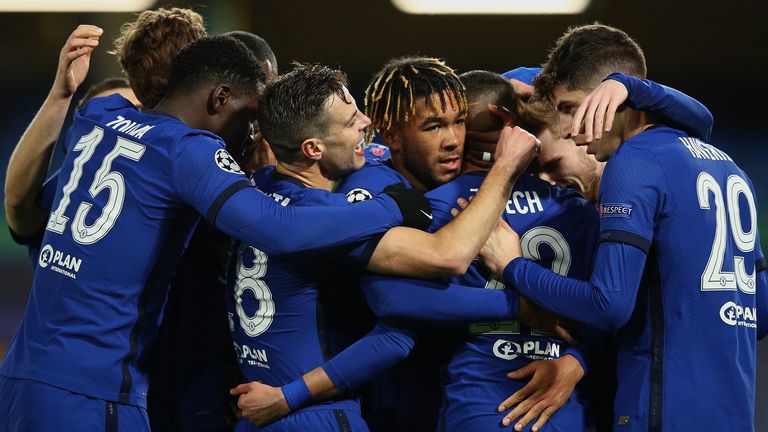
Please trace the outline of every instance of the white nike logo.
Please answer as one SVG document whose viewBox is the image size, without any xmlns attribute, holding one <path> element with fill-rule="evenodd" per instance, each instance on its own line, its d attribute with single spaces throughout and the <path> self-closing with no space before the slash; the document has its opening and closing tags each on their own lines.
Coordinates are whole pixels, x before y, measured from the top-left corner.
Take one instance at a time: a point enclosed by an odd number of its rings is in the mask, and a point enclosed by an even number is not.
<svg viewBox="0 0 768 432">
<path fill-rule="evenodd" d="M 431 213 L 428 213 L 422 210 L 420 210 L 425 216 L 431 220 L 433 219 L 433 217 Z"/>
</svg>

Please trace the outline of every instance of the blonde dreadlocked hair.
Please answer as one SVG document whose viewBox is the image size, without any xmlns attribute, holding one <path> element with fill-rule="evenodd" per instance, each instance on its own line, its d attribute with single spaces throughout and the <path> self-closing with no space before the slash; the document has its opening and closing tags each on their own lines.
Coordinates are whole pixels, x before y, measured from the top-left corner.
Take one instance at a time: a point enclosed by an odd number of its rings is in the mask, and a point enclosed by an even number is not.
<svg viewBox="0 0 768 432">
<path fill-rule="evenodd" d="M 430 96 L 439 95 L 442 112 L 446 110 L 449 104 L 452 109 L 466 110 L 467 104 L 464 87 L 453 69 L 437 58 L 408 56 L 391 60 L 375 75 L 365 91 L 365 110 L 372 123 L 366 134 L 366 141 L 371 142 L 376 131 L 385 130 L 401 122 L 407 122 L 410 116 L 415 115 L 415 107 L 417 99 L 424 98 L 428 108 L 433 108 Z"/>
</svg>

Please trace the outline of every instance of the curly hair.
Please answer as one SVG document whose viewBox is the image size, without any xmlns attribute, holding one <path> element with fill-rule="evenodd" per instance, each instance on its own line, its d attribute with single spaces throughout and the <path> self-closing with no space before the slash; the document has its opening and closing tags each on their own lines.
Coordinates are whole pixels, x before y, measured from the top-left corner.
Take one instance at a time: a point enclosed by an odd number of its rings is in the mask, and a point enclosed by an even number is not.
<svg viewBox="0 0 768 432">
<path fill-rule="evenodd" d="M 120 36 L 114 41 L 114 49 L 109 52 L 117 57 L 125 73 L 138 100 L 147 108 L 154 107 L 165 95 L 169 79 L 172 60 L 186 44 L 207 35 L 203 17 L 193 10 L 181 8 L 168 9 L 160 8 L 156 10 L 148 10 L 140 13 L 134 21 L 123 24 L 120 31 Z"/>
<path fill-rule="evenodd" d="M 438 94 L 442 110 L 445 111 L 448 105 L 465 111 L 467 107 L 464 87 L 453 69 L 437 58 L 409 56 L 390 60 L 373 78 L 365 92 L 365 109 L 372 122 L 366 136 L 366 141 L 370 143 L 376 131 L 383 131 L 402 121 L 407 122 L 410 115 L 415 115 L 416 101 L 421 98 L 426 98 L 426 104 L 431 104 L 430 96 Z"/>
</svg>

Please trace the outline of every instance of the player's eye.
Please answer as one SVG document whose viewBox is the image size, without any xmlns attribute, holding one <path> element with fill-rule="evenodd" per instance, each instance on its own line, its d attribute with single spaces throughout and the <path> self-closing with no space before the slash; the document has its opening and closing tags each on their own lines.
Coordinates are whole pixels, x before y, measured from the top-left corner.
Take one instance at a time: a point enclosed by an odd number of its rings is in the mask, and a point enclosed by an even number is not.
<svg viewBox="0 0 768 432">
<path fill-rule="evenodd" d="M 465 124 L 465 118 L 459 118 L 461 119 L 457 119 L 455 122 L 456 125 L 461 125 Z"/>
</svg>

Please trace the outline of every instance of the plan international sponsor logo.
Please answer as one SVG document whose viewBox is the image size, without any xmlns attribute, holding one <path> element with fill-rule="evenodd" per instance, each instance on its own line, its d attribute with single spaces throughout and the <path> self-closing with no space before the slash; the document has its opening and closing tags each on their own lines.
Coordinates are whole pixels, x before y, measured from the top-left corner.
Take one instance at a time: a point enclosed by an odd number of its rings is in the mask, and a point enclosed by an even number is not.
<svg viewBox="0 0 768 432">
<path fill-rule="evenodd" d="M 82 263 L 82 259 L 73 256 L 60 251 L 55 250 L 50 244 L 46 244 L 41 250 L 38 262 L 41 268 L 51 270 L 73 279 L 77 279 L 77 273 L 80 269 Z"/>
</svg>

